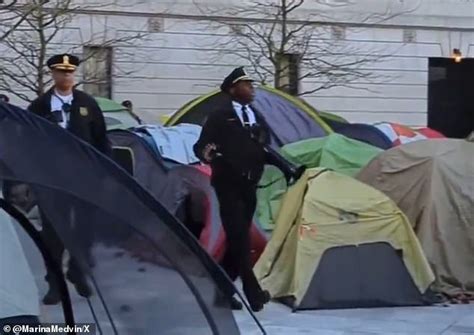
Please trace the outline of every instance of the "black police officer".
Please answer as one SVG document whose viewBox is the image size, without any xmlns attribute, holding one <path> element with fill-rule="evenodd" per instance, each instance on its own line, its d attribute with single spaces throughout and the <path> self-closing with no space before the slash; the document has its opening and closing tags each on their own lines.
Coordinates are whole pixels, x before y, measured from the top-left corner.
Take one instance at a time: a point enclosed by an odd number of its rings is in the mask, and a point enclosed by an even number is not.
<svg viewBox="0 0 474 335">
<path fill-rule="evenodd" d="M 264 148 L 267 138 L 263 126 L 265 122 L 255 108 L 250 105 L 254 97 L 254 90 L 251 78 L 245 72 L 241 67 L 234 70 L 224 81 L 221 86 L 222 93 L 229 96 L 228 102 L 220 109 L 210 113 L 203 127 L 201 135 L 198 141 L 194 146 L 194 152 L 202 161 L 211 165 L 212 169 L 212 177 L 211 182 L 216 192 L 220 206 L 220 213 L 223 225 L 227 238 L 227 249 L 221 264 L 233 281 L 240 276 L 245 294 L 253 311 L 260 311 L 270 299 L 269 293 L 261 288 L 253 272 L 251 261 L 250 230 L 252 220 L 256 206 L 256 194 L 257 184 L 261 177 L 266 161 L 266 154 Z M 229 299 L 233 309 L 241 309 L 243 305 L 230 295 Z"/>
</svg>

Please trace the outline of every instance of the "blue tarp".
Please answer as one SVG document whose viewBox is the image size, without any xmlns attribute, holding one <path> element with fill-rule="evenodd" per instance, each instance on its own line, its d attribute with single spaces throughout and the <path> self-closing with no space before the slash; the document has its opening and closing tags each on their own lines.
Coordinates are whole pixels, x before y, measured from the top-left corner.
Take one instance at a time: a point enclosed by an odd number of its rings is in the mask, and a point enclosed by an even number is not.
<svg viewBox="0 0 474 335">
<path fill-rule="evenodd" d="M 358 123 L 344 123 L 332 120 L 325 119 L 326 123 L 332 128 L 334 132 L 341 134 L 349 138 L 363 142 L 374 146 L 384 150 L 390 149 L 392 146 L 392 141 L 380 130 L 376 127 L 371 125 Z"/>
<path fill-rule="evenodd" d="M 199 159 L 194 155 L 193 146 L 197 141 L 200 135 L 202 127 L 198 125 L 190 124 L 181 124 L 171 127 L 166 127 L 154 125 L 147 125 L 135 128 L 136 133 L 147 133 L 153 141 L 152 145 L 154 149 L 158 151 L 159 155 L 165 159 L 168 159 L 183 164 L 194 164 L 199 162 Z"/>
</svg>

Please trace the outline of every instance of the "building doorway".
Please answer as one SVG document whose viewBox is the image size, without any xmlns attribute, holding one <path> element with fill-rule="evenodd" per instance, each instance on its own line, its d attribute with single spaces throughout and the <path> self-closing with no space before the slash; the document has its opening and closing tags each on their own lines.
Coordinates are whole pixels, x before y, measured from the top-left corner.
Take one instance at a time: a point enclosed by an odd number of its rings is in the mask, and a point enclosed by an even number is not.
<svg viewBox="0 0 474 335">
<path fill-rule="evenodd" d="M 429 65 L 428 106 L 428 126 L 444 134 L 445 136 L 453 138 L 465 138 L 474 130 L 474 58 L 463 59 L 458 63 L 451 58 L 429 58 Z"/>
</svg>

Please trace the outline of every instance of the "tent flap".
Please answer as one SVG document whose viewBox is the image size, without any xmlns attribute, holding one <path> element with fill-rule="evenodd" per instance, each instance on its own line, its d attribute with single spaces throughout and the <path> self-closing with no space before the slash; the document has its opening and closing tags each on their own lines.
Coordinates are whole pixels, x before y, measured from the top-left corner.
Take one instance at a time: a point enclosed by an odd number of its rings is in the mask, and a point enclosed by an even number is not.
<svg viewBox="0 0 474 335">
<path fill-rule="evenodd" d="M 121 333 L 152 334 L 158 329 L 167 334 L 204 333 L 225 334 L 239 334 L 238 329 L 230 309 L 216 306 L 214 300 L 218 292 L 234 292 L 235 288 L 184 226 L 175 219 L 166 209 L 141 187 L 122 169 L 91 147 L 57 126 L 18 108 L 0 103 L 0 179 L 24 183 L 32 187 L 37 198 L 39 206 L 67 248 L 80 265 L 94 289 L 94 296 L 101 295 L 102 300 L 96 299 L 91 300 L 98 312 L 106 306 L 110 314 L 98 313 L 99 322 L 115 328 Z M 88 253 L 97 261 L 94 267 L 89 266 Z"/>
<path fill-rule="evenodd" d="M 304 296 L 297 309 L 332 308 L 365 308 L 372 307 L 405 306 L 411 305 L 415 306 L 424 305 L 424 300 L 404 264 L 401 255 L 389 244 L 385 242 L 378 242 L 358 245 L 344 245 L 327 249 L 322 256 L 320 263 Z"/>
</svg>

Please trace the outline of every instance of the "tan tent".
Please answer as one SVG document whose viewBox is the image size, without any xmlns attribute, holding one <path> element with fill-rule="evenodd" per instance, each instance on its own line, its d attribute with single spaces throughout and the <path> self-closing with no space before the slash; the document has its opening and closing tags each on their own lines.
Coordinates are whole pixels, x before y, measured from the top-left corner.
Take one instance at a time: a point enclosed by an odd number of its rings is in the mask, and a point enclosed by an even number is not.
<svg viewBox="0 0 474 335">
<path fill-rule="evenodd" d="M 392 149 L 380 155 L 361 171 L 357 178 L 375 187 L 393 199 L 408 217 L 413 225 L 427 257 L 437 277 L 437 289 L 445 293 L 455 294 L 463 291 L 474 292 L 474 143 L 463 140 L 447 139 L 434 139 L 412 143 Z"/>
<path fill-rule="evenodd" d="M 284 196 L 272 238 L 255 267 L 255 271 L 263 287 L 269 290 L 273 298 L 281 298 L 295 309 L 337 308 L 415 305 L 425 304 L 424 296 L 434 277 L 413 231 L 406 217 L 391 200 L 380 192 L 350 177 L 328 170 L 310 169 L 303 176 Z"/>
</svg>

